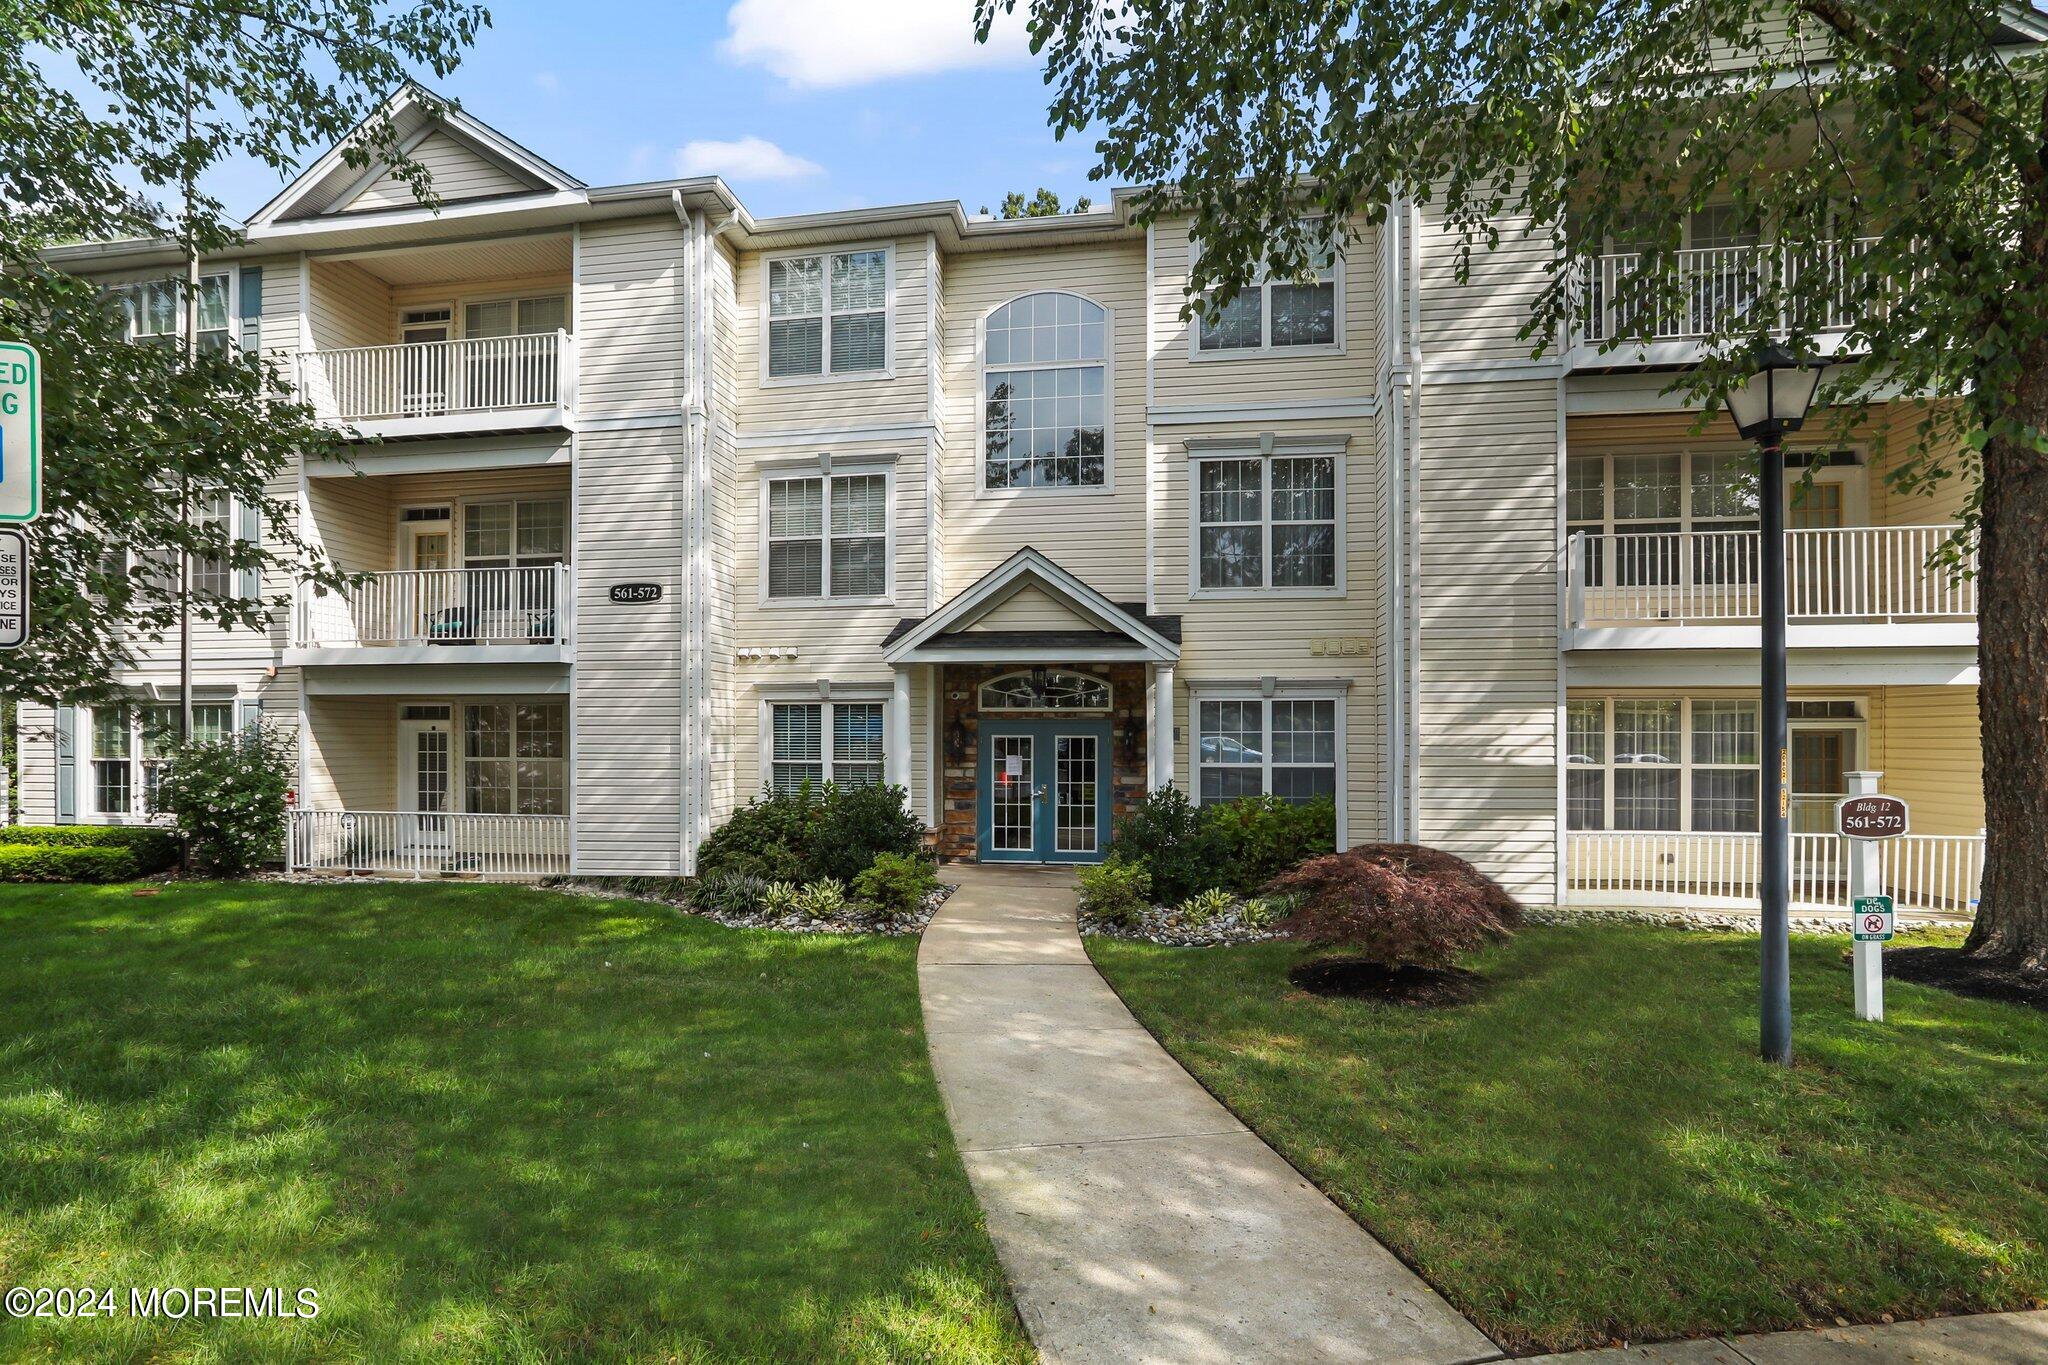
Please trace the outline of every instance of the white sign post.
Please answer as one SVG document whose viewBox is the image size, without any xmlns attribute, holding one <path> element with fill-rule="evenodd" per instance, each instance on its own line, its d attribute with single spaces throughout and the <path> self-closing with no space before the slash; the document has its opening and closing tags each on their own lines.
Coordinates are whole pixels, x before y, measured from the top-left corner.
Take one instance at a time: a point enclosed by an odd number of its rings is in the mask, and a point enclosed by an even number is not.
<svg viewBox="0 0 2048 1365">
<path fill-rule="evenodd" d="M 1874 832 L 1869 821 L 1858 817 L 1858 798 L 1876 796 L 1881 773 L 1869 771 L 1848 772 L 1849 795 L 1837 806 L 1838 831 L 1848 842 L 1849 894 L 1852 912 L 1852 962 L 1855 1013 L 1860 1020 L 1883 1020 L 1882 944 L 1893 936 L 1895 918 L 1893 899 L 1884 892 L 1880 840 L 1906 833 L 1907 819 L 1904 802 L 1897 802 L 1897 821 L 1885 823 L 1882 833 Z"/>
<path fill-rule="evenodd" d="M 0 341 L 0 523 L 22 523 L 35 520 L 41 512 L 41 464 L 40 357 L 33 347 L 21 342 Z"/>
</svg>

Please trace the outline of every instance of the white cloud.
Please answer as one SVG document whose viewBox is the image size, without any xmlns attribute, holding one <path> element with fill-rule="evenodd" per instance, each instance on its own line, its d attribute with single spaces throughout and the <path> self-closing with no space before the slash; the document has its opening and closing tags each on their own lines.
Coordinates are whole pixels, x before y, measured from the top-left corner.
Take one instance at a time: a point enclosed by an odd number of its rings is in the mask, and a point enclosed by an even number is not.
<svg viewBox="0 0 2048 1365">
<path fill-rule="evenodd" d="M 895 77 L 1030 62 L 1021 13 L 1000 18 L 987 44 L 975 43 L 973 0 L 884 0 L 880 3 L 851 4 L 844 0 L 736 0 L 727 14 L 728 34 L 719 46 L 722 55 L 733 62 L 760 66 L 796 88 L 846 87 Z"/>
<path fill-rule="evenodd" d="M 676 175 L 720 175 L 732 180 L 768 180 L 801 178 L 819 173 L 822 168 L 808 159 L 788 153 L 771 141 L 750 135 L 734 140 L 693 140 L 677 150 L 673 162 Z"/>
</svg>

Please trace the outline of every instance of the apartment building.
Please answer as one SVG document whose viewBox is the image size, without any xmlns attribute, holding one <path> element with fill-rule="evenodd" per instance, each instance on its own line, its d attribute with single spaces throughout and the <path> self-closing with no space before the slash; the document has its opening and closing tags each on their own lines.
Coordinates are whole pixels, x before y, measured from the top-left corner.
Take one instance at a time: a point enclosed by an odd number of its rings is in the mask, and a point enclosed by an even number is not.
<svg viewBox="0 0 2048 1365">
<path fill-rule="evenodd" d="M 1515 226 L 1459 280 L 1449 235 L 1412 204 L 1358 224 L 1311 280 L 1264 280 L 1209 324 L 1179 315 L 1196 248 L 1184 222 L 1135 223 L 1127 203 L 1057 218 L 991 222 L 944 202 L 758 219 L 716 178 L 590 187 L 460 111 L 432 119 L 404 92 L 393 110 L 444 202 L 428 211 L 391 175 L 325 155 L 249 220 L 245 246 L 208 264 L 199 306 L 209 336 L 287 356 L 309 401 L 364 440 L 350 465 L 299 467 L 277 485 L 306 535 L 365 581 L 343 594 L 277 581 L 244 588 L 291 600 L 263 634 L 202 630 L 196 665 L 201 729 L 260 722 L 297 732 L 301 767 L 290 845 L 295 866 L 407 874 L 687 874 L 707 833 L 760 790 L 818 781 L 900 783 L 947 857 L 1060 863 L 1103 857 L 1119 810 L 1145 789 L 1173 782 L 1201 801 L 1259 792 L 1335 799 L 1342 840 L 1415 839 L 1463 854 L 1527 899 L 1616 902 L 1751 894 L 1759 793 L 1755 499 L 1732 428 L 1702 434 L 1662 389 L 1773 250 L 1707 212 L 1688 225 L 1686 317 L 1625 316 L 1600 301 L 1626 250 L 1602 258 L 1579 333 L 1537 360 L 1519 335 L 1550 247 Z M 1802 898 L 1837 896 L 1841 855 L 1824 825 L 1850 770 L 1873 767 L 1914 804 L 1915 834 L 1887 851 L 1904 902 L 1957 909 L 1973 897 L 1982 826 L 1972 590 L 1924 568 L 1961 495 L 1896 496 L 1864 446 L 1810 441 L 1796 460 L 1814 479 L 1791 507 L 1793 750 Z M 25 819 L 146 820 L 155 759 L 149 710 L 173 699 L 175 657 L 150 645 L 123 679 L 130 706 L 20 710 Z M 175 260 L 155 243 L 65 248 L 66 265 L 134 294 L 137 332 L 176 326 Z M 244 508 L 208 506 L 252 537 L 266 532 Z"/>
</svg>

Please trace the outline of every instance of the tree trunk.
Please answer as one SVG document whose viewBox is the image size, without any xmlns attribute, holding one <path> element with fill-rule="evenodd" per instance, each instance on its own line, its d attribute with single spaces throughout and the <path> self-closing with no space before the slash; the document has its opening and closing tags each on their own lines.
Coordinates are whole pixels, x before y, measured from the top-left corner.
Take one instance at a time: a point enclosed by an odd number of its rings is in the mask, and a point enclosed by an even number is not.
<svg viewBox="0 0 2048 1365">
<path fill-rule="evenodd" d="M 2002 437 L 1988 442 L 1983 453 L 1983 496 L 1979 556 L 1979 689 L 1987 843 L 1980 904 L 1966 952 L 2048 970 L 2048 456 Z M 2036 354 L 2010 411 L 2020 423 L 2048 430 L 2048 355 Z"/>
</svg>

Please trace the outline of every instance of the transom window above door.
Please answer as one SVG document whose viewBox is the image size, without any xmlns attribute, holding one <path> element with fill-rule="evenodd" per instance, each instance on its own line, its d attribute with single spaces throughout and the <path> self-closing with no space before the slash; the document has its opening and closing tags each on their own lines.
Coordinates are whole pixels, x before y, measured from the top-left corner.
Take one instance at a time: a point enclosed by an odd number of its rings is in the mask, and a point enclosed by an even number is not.
<svg viewBox="0 0 2048 1365">
<path fill-rule="evenodd" d="M 987 489 L 1080 488 L 1104 486 L 1107 474 L 1108 426 L 1108 314 L 1099 304 L 1072 293 L 1042 292 L 1015 299 L 991 312 L 984 327 L 983 487 Z"/>
<path fill-rule="evenodd" d="M 1055 669 L 1032 669 L 1004 675 L 983 683 L 979 692 L 979 707 L 985 711 L 1108 711 L 1111 705 L 1111 687 L 1106 681 L 1086 674 Z"/>
<path fill-rule="evenodd" d="M 765 377 L 772 380 L 886 372 L 889 359 L 889 314 L 892 289 L 890 248 L 876 248 L 775 258 L 766 262 L 766 326 Z"/>
</svg>

